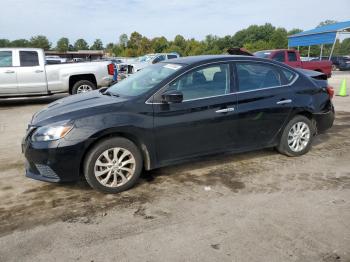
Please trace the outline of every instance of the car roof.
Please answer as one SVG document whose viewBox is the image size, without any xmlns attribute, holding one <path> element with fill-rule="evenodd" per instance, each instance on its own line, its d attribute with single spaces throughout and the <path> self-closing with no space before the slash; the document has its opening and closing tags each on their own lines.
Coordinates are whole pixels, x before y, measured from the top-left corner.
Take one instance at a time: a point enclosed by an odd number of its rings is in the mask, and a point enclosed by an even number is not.
<svg viewBox="0 0 350 262">
<path fill-rule="evenodd" d="M 162 63 L 167 63 L 184 64 L 188 65 L 205 63 L 210 62 L 222 61 L 245 60 L 253 60 L 266 61 L 266 59 L 263 59 L 252 56 L 236 55 L 201 55 L 199 56 L 193 56 L 174 58 L 174 59 L 162 61 Z"/>
</svg>

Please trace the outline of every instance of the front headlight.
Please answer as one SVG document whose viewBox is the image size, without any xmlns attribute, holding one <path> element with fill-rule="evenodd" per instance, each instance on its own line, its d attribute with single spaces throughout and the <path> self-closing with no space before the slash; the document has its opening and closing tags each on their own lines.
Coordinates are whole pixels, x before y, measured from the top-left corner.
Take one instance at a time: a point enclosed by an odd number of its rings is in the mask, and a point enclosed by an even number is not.
<svg viewBox="0 0 350 262">
<path fill-rule="evenodd" d="M 53 125 L 44 126 L 40 127 L 36 130 L 34 132 L 31 137 L 32 141 L 36 142 L 57 140 L 64 137 L 73 127 L 73 123 L 57 123 Z"/>
</svg>

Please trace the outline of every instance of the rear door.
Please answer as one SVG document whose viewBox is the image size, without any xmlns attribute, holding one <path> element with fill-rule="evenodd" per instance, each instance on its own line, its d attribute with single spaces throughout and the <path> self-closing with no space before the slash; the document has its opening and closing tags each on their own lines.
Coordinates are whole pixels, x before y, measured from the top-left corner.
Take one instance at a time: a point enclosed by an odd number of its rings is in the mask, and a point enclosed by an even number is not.
<svg viewBox="0 0 350 262">
<path fill-rule="evenodd" d="M 236 139 L 235 134 L 236 120 L 235 115 L 236 99 L 236 95 L 231 93 L 231 85 L 232 81 L 230 73 L 232 69 L 228 63 L 218 63 L 196 68 L 183 75 L 173 82 L 155 96 L 153 101 L 154 113 L 154 132 L 156 144 L 157 156 L 158 160 L 163 163 L 187 157 L 205 154 L 226 149 Z M 182 91 L 184 98 L 183 102 L 169 104 L 160 102 L 160 97 L 162 93 L 170 90 Z"/>
<path fill-rule="evenodd" d="M 14 62 L 15 58 L 14 53 L 12 50 L 1 50 L 0 53 L 0 95 L 9 94 L 7 95 L 18 94 L 17 73 L 17 69 L 18 68 L 14 67 Z"/>
<path fill-rule="evenodd" d="M 288 118 L 294 104 L 293 100 L 294 96 L 290 86 L 295 80 L 297 76 L 295 73 L 279 66 L 263 62 L 249 61 L 235 62 L 235 70 L 238 90 L 237 95 L 237 110 L 238 124 L 239 148 L 263 147 L 271 144 L 281 128 Z"/>
<path fill-rule="evenodd" d="M 43 94 L 47 93 L 47 84 L 45 68 L 44 61 L 45 60 L 42 53 L 34 50 L 19 50 L 19 55 L 20 67 L 17 73 L 18 85 L 19 93 L 27 94 L 34 93 L 43 93 Z"/>
</svg>

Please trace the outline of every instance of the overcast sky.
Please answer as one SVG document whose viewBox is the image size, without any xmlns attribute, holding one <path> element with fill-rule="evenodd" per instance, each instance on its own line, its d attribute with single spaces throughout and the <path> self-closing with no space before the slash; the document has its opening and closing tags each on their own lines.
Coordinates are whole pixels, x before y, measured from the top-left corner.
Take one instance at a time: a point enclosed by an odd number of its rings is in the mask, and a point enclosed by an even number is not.
<svg viewBox="0 0 350 262">
<path fill-rule="evenodd" d="M 221 36 L 232 34 L 253 24 L 263 24 L 267 22 L 279 27 L 284 27 L 289 30 L 293 28 L 310 29 L 314 28 L 318 23 L 327 19 L 342 21 L 350 20 L 350 0 L 335 0 L 331 1 L 317 0 L 295 0 L 291 1 L 279 0 L 219 0 L 213 1 L 205 0 L 75 0 L 0 0 L 0 38 L 7 38 L 11 40 L 22 38 L 29 38 L 34 35 L 42 34 L 47 36 L 55 45 L 58 38 L 65 36 L 72 42 L 79 38 L 84 38 L 90 43 L 97 38 L 102 39 L 103 43 L 116 42 L 120 33 L 129 33 L 136 31 L 148 37 L 165 36 L 169 39 L 173 39 L 175 35 L 181 34 L 187 38 L 195 38 L 200 40 L 209 34 Z"/>
</svg>

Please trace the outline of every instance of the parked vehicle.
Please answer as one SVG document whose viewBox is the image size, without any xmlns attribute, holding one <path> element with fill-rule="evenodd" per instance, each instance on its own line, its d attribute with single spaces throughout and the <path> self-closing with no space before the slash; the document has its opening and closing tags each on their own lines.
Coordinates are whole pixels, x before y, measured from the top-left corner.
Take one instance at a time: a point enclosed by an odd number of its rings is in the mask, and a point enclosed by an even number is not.
<svg viewBox="0 0 350 262">
<path fill-rule="evenodd" d="M 66 58 L 62 58 L 58 56 L 45 56 L 46 64 L 56 64 L 67 63 L 67 59 Z"/>
<path fill-rule="evenodd" d="M 45 65 L 45 56 L 42 49 L 24 48 L 0 48 L 0 97 L 32 96 L 37 95 L 49 95 L 57 93 L 62 93 L 66 92 L 71 94 L 75 94 L 90 91 L 103 86 L 107 86 L 113 81 L 114 68 L 113 64 L 109 62 L 92 62 L 72 64 L 63 64 Z"/>
<path fill-rule="evenodd" d="M 339 69 L 339 65 L 348 60 L 350 59 L 345 56 L 332 56 L 330 61 L 332 62 L 332 70 L 334 71 Z M 321 60 L 329 60 L 329 56 L 323 56 L 322 55 Z M 310 61 L 317 61 L 321 59 L 318 57 L 314 58 Z"/>
<path fill-rule="evenodd" d="M 334 119 L 334 110 L 331 100 L 333 89 L 328 86 L 327 81 L 316 79 L 321 73 L 310 71 L 299 71 L 277 62 L 248 56 L 226 56 L 199 56 L 182 58 L 164 61 L 150 66 L 109 88 L 105 88 L 77 96 L 68 97 L 54 102 L 44 109 L 35 114 L 29 125 L 22 147 L 27 162 L 26 175 L 31 178 L 51 182 L 76 181 L 82 173 L 93 188 L 108 193 L 115 193 L 128 189 L 134 185 L 143 169 L 148 170 L 184 161 L 192 160 L 204 155 L 228 152 L 239 152 L 274 146 L 280 152 L 288 156 L 299 156 L 309 152 L 314 135 L 326 130 L 332 126 Z"/>
<path fill-rule="evenodd" d="M 321 72 L 327 76 L 328 78 L 331 77 L 332 71 L 332 62 L 328 61 L 301 61 L 299 52 L 297 50 L 289 49 L 279 49 L 277 50 L 267 50 L 255 52 L 254 55 L 261 58 L 265 58 L 274 60 L 280 62 L 284 63 L 292 67 L 305 69 L 317 71 Z"/>
<path fill-rule="evenodd" d="M 180 56 L 179 54 L 175 53 L 157 53 L 155 54 L 148 54 L 144 56 L 142 56 L 137 59 L 132 63 L 130 64 L 131 66 L 130 72 L 128 73 L 134 73 L 141 70 L 146 67 L 152 64 L 155 64 L 162 61 L 169 59 L 179 58 Z"/>
<path fill-rule="evenodd" d="M 338 67 L 340 71 L 350 70 L 350 58 L 346 57 L 345 57 L 339 62 L 339 66 Z"/>
</svg>

